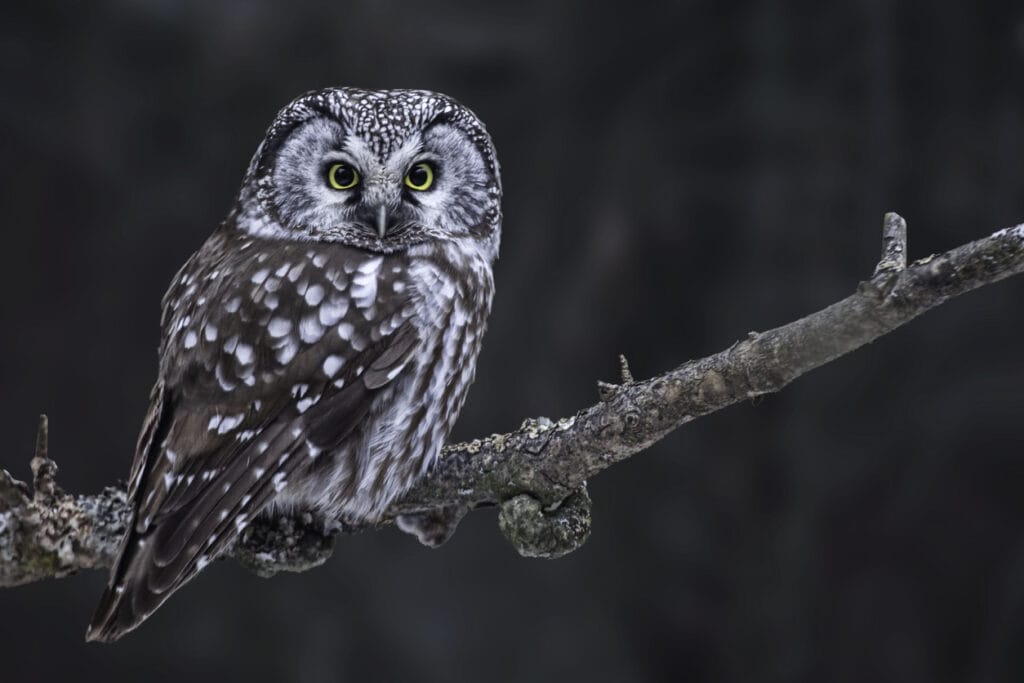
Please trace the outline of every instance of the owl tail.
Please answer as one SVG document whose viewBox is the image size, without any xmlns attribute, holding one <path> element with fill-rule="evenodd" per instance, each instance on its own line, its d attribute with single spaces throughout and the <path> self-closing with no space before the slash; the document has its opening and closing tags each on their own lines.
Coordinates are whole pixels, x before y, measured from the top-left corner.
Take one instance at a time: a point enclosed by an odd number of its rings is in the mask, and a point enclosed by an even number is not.
<svg viewBox="0 0 1024 683">
<path fill-rule="evenodd" d="M 208 548 L 203 556 L 182 563 L 180 554 L 167 563 L 161 551 L 174 544 L 178 522 L 189 520 L 176 520 L 172 518 L 142 534 L 133 529 L 126 535 L 111 573 L 111 578 L 100 600 L 86 634 L 86 641 L 113 642 L 137 627 L 160 607 L 172 594 L 190 580 L 235 537 L 238 533 L 224 533 L 215 547 Z"/>
<path fill-rule="evenodd" d="M 301 459 L 293 457 L 283 464 L 280 455 L 294 448 L 294 424 L 286 423 L 278 428 L 266 451 L 250 464 L 249 451 L 242 451 L 219 476 L 201 484 L 202 489 L 188 504 L 163 512 L 159 520 L 140 529 L 134 519 L 121 546 L 107 586 L 86 635 L 88 641 L 112 642 L 137 627 L 154 612 L 177 590 L 190 580 L 240 536 L 248 523 L 263 511 L 275 494 L 277 479 L 286 477 Z"/>
<path fill-rule="evenodd" d="M 113 642 L 138 626 L 159 606 L 159 602 L 149 609 L 141 609 L 148 603 L 153 603 L 153 596 L 144 591 L 145 583 L 144 577 L 139 577 L 139 567 L 142 563 L 140 556 L 144 548 L 139 548 L 140 535 L 131 530 L 123 540 L 107 586 L 100 600 L 87 631 L 86 641 Z"/>
</svg>

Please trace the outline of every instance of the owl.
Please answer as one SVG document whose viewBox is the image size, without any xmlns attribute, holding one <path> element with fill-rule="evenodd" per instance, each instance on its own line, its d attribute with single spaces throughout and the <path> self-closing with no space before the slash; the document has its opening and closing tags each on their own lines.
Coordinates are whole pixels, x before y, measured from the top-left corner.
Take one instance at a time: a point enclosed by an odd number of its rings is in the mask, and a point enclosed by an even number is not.
<svg viewBox="0 0 1024 683">
<path fill-rule="evenodd" d="M 483 124 L 472 112 L 447 96 L 426 91 L 332 88 L 301 95 L 278 113 L 250 163 L 236 201 L 224 222 L 178 272 L 163 300 L 159 369 L 128 482 L 132 519 L 86 638 L 113 641 L 136 627 L 239 536 L 256 516 L 303 509 L 351 523 L 374 522 L 434 464 L 463 404 L 473 377 L 494 290 L 492 267 L 499 251 L 501 186 L 494 146 Z"/>
</svg>

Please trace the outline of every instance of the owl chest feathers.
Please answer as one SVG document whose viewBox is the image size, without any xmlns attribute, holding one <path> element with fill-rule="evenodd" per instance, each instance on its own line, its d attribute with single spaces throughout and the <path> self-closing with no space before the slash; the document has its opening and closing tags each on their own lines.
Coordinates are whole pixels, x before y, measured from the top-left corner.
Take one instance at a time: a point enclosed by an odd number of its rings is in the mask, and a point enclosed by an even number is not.
<svg viewBox="0 0 1024 683">
<path fill-rule="evenodd" d="M 198 442 L 208 444 L 211 433 L 236 440 L 259 439 L 261 431 L 281 419 L 298 420 L 308 432 L 298 437 L 291 450 L 309 459 L 308 467 L 293 474 L 271 504 L 278 507 L 310 506 L 351 519 L 372 519 L 419 478 L 436 459 L 462 405 L 472 379 L 493 291 L 490 258 L 470 245 L 442 242 L 420 245 L 400 253 L 381 255 L 333 244 L 283 242 L 219 233 L 181 270 L 165 300 L 162 376 L 180 406 L 202 414 L 194 428 L 208 430 Z M 334 432 L 357 412 L 358 423 Z"/>
</svg>

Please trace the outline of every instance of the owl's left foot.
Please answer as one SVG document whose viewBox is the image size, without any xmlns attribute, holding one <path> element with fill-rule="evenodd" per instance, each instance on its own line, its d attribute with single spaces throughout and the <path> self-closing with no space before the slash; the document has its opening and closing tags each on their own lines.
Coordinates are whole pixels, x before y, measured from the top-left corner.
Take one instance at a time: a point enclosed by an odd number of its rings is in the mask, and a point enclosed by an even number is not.
<svg viewBox="0 0 1024 683">
<path fill-rule="evenodd" d="M 438 547 L 447 541 L 453 534 L 459 524 L 468 511 L 469 507 L 456 505 L 440 508 L 423 513 L 406 515 L 399 515 L 396 519 L 396 524 L 401 531 L 415 536 L 422 544 L 432 548 Z"/>
</svg>

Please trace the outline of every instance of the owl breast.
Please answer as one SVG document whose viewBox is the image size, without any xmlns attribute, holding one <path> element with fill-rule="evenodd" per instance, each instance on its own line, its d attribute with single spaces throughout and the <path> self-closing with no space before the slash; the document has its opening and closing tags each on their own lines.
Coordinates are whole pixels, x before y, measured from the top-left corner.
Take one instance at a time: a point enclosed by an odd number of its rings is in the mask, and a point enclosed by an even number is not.
<svg viewBox="0 0 1024 683">
<path fill-rule="evenodd" d="M 291 415 L 295 440 L 279 458 L 302 462 L 279 481 L 268 509 L 312 508 L 349 521 L 375 520 L 395 498 L 408 489 L 434 463 L 453 425 L 471 384 L 493 293 L 490 259 L 468 240 L 436 241 L 393 254 L 375 254 L 342 245 L 286 242 L 220 233 L 211 238 L 200 260 L 185 265 L 165 301 L 164 374 L 176 389 L 175 403 L 185 409 L 168 441 L 176 443 L 259 442 L 269 425 Z M 218 471 L 201 473 L 212 479 Z"/>
<path fill-rule="evenodd" d="M 377 519 L 395 498 L 405 492 L 437 459 L 459 413 L 475 374 L 476 363 L 493 295 L 493 281 L 488 258 L 465 245 L 451 242 L 418 246 L 407 255 L 408 301 L 414 310 L 411 320 L 417 329 L 419 341 L 410 359 L 409 368 L 387 391 L 378 396 L 361 438 L 339 450 L 328 466 L 332 469 L 326 489 L 316 490 L 323 482 L 315 473 L 301 498 L 330 515 L 357 521 Z"/>
</svg>

